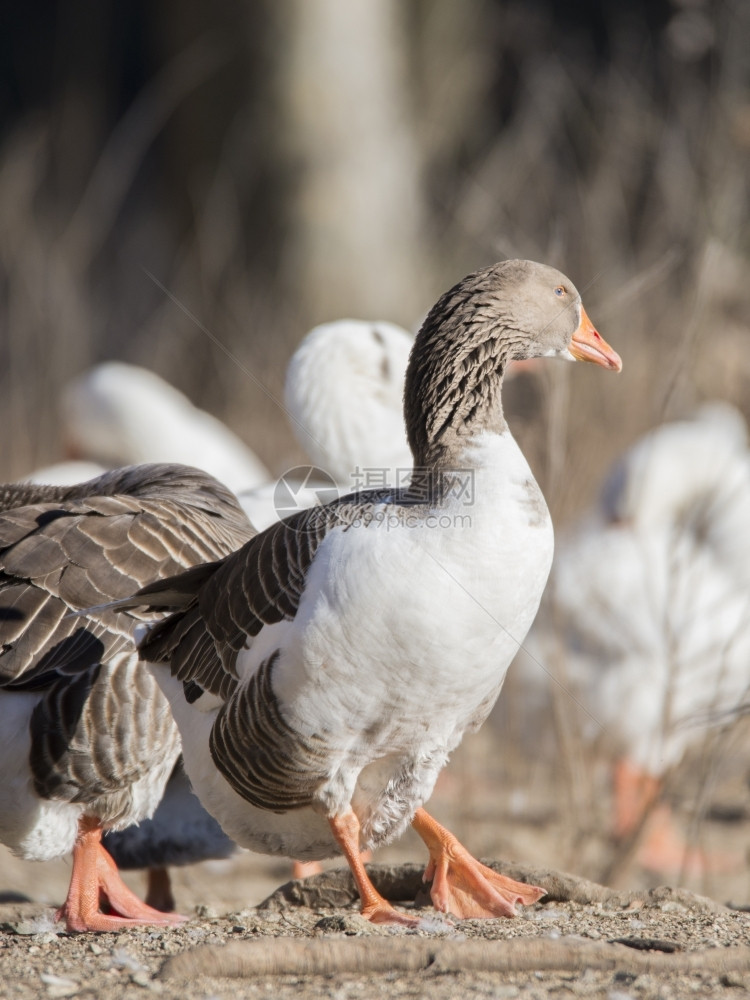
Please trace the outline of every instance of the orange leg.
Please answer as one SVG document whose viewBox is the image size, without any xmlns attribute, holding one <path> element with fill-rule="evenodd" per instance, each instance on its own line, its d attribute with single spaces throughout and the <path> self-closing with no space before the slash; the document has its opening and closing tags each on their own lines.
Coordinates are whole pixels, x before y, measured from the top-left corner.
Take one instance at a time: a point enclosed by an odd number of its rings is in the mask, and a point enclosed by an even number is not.
<svg viewBox="0 0 750 1000">
<path fill-rule="evenodd" d="M 512 917 L 516 915 L 515 904 L 528 905 L 545 895 L 544 889 L 516 881 L 495 872 L 474 859 L 453 834 L 443 827 L 422 808 L 416 812 L 412 825 L 428 847 L 429 861 L 424 877 L 425 881 L 432 881 L 431 898 L 436 910 L 448 912 L 459 918 Z"/>
<path fill-rule="evenodd" d="M 625 758 L 616 763 L 614 779 L 614 836 L 618 840 L 635 834 L 649 811 L 637 856 L 639 865 L 649 871 L 674 875 L 683 872 L 696 875 L 708 872 L 723 873 L 739 869 L 744 862 L 740 855 L 710 855 L 706 852 L 690 846 L 678 828 L 669 805 L 657 801 L 662 788 L 662 780 L 638 768 Z"/>
<path fill-rule="evenodd" d="M 634 832 L 639 826 L 645 813 L 659 797 L 662 783 L 660 779 L 637 767 L 625 758 L 619 759 L 615 767 L 614 782 L 614 837 L 622 838 Z"/>
<path fill-rule="evenodd" d="M 57 912 L 56 919 L 65 920 L 67 930 L 80 932 L 91 931 L 117 931 L 135 924 L 149 924 L 170 925 L 180 923 L 187 919 L 177 914 L 165 914 L 145 905 L 122 881 L 114 861 L 101 844 L 102 828 L 100 822 L 92 817 L 84 816 L 79 820 L 79 832 L 73 852 L 73 867 L 68 894 L 65 903 Z M 100 902 L 103 898 L 114 911 L 113 915 L 101 913 Z"/>
<path fill-rule="evenodd" d="M 322 865 L 317 861 L 313 861 L 303 862 L 296 860 L 293 863 L 293 879 L 303 879 L 314 875 L 321 874 L 323 870 Z M 372 851 L 366 850 L 361 852 L 361 859 L 366 865 L 372 858 Z"/>
<path fill-rule="evenodd" d="M 350 867 L 360 895 L 362 907 L 362 915 L 374 923 L 393 923 L 411 927 L 418 927 L 421 923 L 420 918 L 410 917 L 398 911 L 378 893 L 366 872 L 359 849 L 359 841 L 360 823 L 352 809 L 344 813 L 328 819 L 334 836 L 342 850 Z"/>
<path fill-rule="evenodd" d="M 172 890 L 170 874 L 166 867 L 148 868 L 147 877 L 146 905 L 151 907 L 161 912 L 172 912 L 176 906 Z"/>
</svg>

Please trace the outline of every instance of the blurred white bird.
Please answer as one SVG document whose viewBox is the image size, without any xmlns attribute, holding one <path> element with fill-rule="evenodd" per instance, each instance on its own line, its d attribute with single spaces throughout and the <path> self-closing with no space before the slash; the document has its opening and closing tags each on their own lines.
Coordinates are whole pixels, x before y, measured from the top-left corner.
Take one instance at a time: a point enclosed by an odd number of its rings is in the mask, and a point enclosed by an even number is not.
<svg viewBox="0 0 750 1000">
<path fill-rule="evenodd" d="M 268 482 L 271 475 L 261 461 L 240 438 L 217 418 L 193 405 L 185 395 L 154 373 L 144 368 L 117 361 L 101 363 L 79 375 L 66 386 L 61 401 L 63 432 L 70 457 L 86 459 L 110 468 L 142 463 L 175 462 L 203 469 L 236 493 Z"/>
<path fill-rule="evenodd" d="M 312 462 L 326 472 L 346 490 L 398 484 L 412 471 L 412 456 L 407 442 L 403 414 L 403 398 L 405 374 L 413 339 L 402 327 L 383 321 L 342 320 L 317 326 L 308 333 L 295 352 L 288 366 L 285 384 L 285 401 L 295 435 Z M 361 476 L 379 476 L 377 481 L 363 481 Z"/>
<path fill-rule="evenodd" d="M 694 419 L 665 424 L 645 435 L 621 458 L 604 486 L 600 507 L 558 546 L 545 608 L 527 645 L 542 663 L 554 662 L 555 651 L 564 655 L 566 682 L 596 721 L 583 736 L 597 736 L 601 725 L 620 756 L 615 773 L 615 836 L 625 838 L 634 832 L 659 794 L 663 778 L 705 734 L 705 721 L 738 705 L 750 683 L 750 595 L 742 576 L 750 571 L 740 555 L 750 547 L 750 476 L 744 420 L 736 410 L 724 404 L 701 408 Z M 641 846 L 639 860 L 646 868 L 677 871 L 685 861 L 695 867 L 710 863 L 695 851 L 689 855 L 664 805 L 659 807 Z"/>
<path fill-rule="evenodd" d="M 403 419 L 403 396 L 406 367 L 413 339 L 405 329 L 389 322 L 346 319 L 319 325 L 307 333 L 289 361 L 285 383 L 285 404 L 291 428 L 313 465 L 285 473 L 279 480 L 251 490 L 241 491 L 239 498 L 251 522 L 260 530 L 299 510 L 330 501 L 355 489 L 406 484 L 413 466 Z"/>
</svg>

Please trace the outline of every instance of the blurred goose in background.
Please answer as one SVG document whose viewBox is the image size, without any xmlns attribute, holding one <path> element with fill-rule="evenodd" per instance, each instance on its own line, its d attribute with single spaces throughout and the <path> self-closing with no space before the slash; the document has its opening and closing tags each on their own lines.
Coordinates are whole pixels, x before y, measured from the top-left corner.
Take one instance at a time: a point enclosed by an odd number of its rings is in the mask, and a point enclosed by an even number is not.
<svg viewBox="0 0 750 1000">
<path fill-rule="evenodd" d="M 643 436 L 619 461 L 604 486 L 599 512 L 558 545 L 548 596 L 529 643 L 540 662 L 553 662 L 557 653 L 564 657 L 566 682 L 606 732 L 620 755 L 615 771 L 615 836 L 620 839 L 633 835 L 657 799 L 665 776 L 682 758 L 686 750 L 704 739 L 706 719 L 721 716 L 738 704 L 750 684 L 750 592 L 741 579 L 742 561 L 734 555 L 750 545 L 750 479 L 744 419 L 726 403 L 701 407 L 694 419 L 665 424 Z M 658 806 L 641 843 L 638 859 L 643 866 L 661 872 L 709 866 L 712 862 L 699 852 L 689 852 L 665 804 Z M 587 736 L 597 735 L 593 725 Z"/>
<path fill-rule="evenodd" d="M 24 477 L 23 481 L 36 484 L 65 486 L 79 484 L 100 476 L 107 471 L 106 467 L 98 463 L 85 460 L 68 460 L 39 468 L 29 475 Z"/>
<path fill-rule="evenodd" d="M 340 320 L 315 327 L 306 335 L 289 362 L 285 382 L 285 402 L 293 431 L 313 464 L 325 471 L 347 492 L 359 486 L 397 485 L 411 472 L 412 458 L 406 436 L 403 413 L 404 382 L 413 337 L 398 325 L 382 321 Z M 370 472 L 381 477 L 371 484 L 356 476 Z"/>
<path fill-rule="evenodd" d="M 292 470 L 278 481 L 240 494 L 240 501 L 253 524 L 261 530 L 299 509 L 325 503 L 356 488 L 401 484 L 408 480 L 412 464 L 403 418 L 403 396 L 406 368 L 413 339 L 405 329 L 389 322 L 346 319 L 319 325 L 307 333 L 289 361 L 285 379 L 284 400 L 290 426 L 314 468 Z"/>
<path fill-rule="evenodd" d="M 710 402 L 698 408 L 692 418 L 664 424 L 643 436 L 619 461 L 606 482 L 602 492 L 602 510 L 607 521 L 628 523 L 637 531 L 654 527 L 680 524 L 712 552 L 722 567 L 744 586 L 750 584 L 750 458 L 747 448 L 747 427 L 742 414 L 726 402 Z"/>
<path fill-rule="evenodd" d="M 557 270 L 530 262 L 506 261 L 470 275 L 445 294 L 431 310 L 416 340 L 409 363 L 404 407 L 415 470 L 409 488 L 362 492 L 298 514 L 267 529 L 236 553 L 202 571 L 151 586 L 115 606 L 177 612 L 150 629 L 139 645 L 169 699 L 181 732 L 186 770 L 203 803 L 237 842 L 258 851 L 315 859 L 343 852 L 359 887 L 364 915 L 375 922 L 419 923 L 395 909 L 375 891 L 361 862 L 359 848 L 389 842 L 411 823 L 430 851 L 427 871 L 434 906 L 460 917 L 514 915 L 516 903 L 531 903 L 544 892 L 486 869 L 422 808 L 444 763 L 465 732 L 481 725 L 499 694 L 507 666 L 535 616 L 552 557 L 552 530 L 546 505 L 503 417 L 500 395 L 504 370 L 512 358 L 551 356 L 591 361 L 617 371 L 622 363 L 589 322 L 573 284 Z M 461 477 L 469 469 L 474 479 L 473 506 L 467 507 Z"/>
<path fill-rule="evenodd" d="M 228 554 L 252 536 L 253 530 L 231 492 L 205 473 L 178 465 L 154 465 L 118 469 L 90 482 L 69 487 L 16 484 L 0 487 L 0 754 L 4 765 L 0 781 L 0 840 L 21 857 L 45 861 L 74 851 L 69 894 L 57 915 L 72 931 L 113 930 L 141 922 L 172 923 L 181 918 L 148 908 L 123 884 L 113 861 L 100 844 L 103 830 L 124 828 L 153 814 L 180 752 L 179 737 L 166 702 L 149 673 L 137 659 L 131 634 L 141 615 L 69 614 L 131 592 L 135 587 Z M 112 914 L 99 911 L 100 895 L 109 903 Z"/>
<path fill-rule="evenodd" d="M 89 460 L 110 468 L 146 463 L 173 462 L 201 468 L 236 493 L 269 482 L 270 474 L 261 461 L 239 437 L 217 418 L 193 405 L 186 396 L 152 371 L 118 361 L 98 364 L 72 380 L 64 390 L 61 405 L 65 442 L 71 457 Z"/>
</svg>

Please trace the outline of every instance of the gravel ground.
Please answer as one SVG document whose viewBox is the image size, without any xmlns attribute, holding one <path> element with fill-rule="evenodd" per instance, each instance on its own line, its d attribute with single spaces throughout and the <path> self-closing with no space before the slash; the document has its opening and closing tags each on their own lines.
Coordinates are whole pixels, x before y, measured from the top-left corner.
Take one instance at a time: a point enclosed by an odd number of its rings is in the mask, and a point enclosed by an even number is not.
<svg viewBox="0 0 750 1000">
<path fill-rule="evenodd" d="M 564 878 L 547 868 L 506 866 L 502 869 L 553 891 L 514 920 L 463 921 L 453 926 L 426 908 L 424 929 L 416 933 L 373 927 L 359 917 L 347 874 L 328 873 L 274 900 L 273 908 L 255 908 L 289 878 L 289 863 L 242 852 L 229 859 L 174 870 L 173 883 L 179 910 L 192 918 L 178 930 L 136 929 L 119 934 L 67 936 L 52 922 L 53 908 L 64 898 L 71 869 L 67 860 L 41 865 L 21 862 L 0 847 L 0 999 L 79 997 L 137 1000 L 153 995 L 169 1000 L 241 1000 L 245 998 L 365 1000 L 425 997 L 436 1000 L 468 997 L 541 998 L 599 997 L 611 1000 L 700 997 L 736 1000 L 750 995 L 750 914 L 721 904 L 750 904 L 750 873 L 744 859 L 749 829 L 745 762 L 750 758 L 750 739 L 723 759 L 724 770 L 712 785 L 710 800 L 722 818 L 707 818 L 700 826 L 700 846 L 734 860 L 726 871 L 682 875 L 680 890 L 654 887 L 677 878 L 648 874 L 633 863 L 621 872 L 616 893 L 576 877 Z M 520 741 L 500 749 L 489 726 L 462 745 L 431 800 L 431 809 L 477 856 L 515 857 L 600 879 L 610 863 L 612 847 L 606 835 L 607 799 L 598 785 L 570 785 L 558 757 L 541 757 L 538 737 L 529 752 Z M 398 844 L 377 853 L 385 894 L 414 901 L 421 868 L 405 864 L 425 857 L 423 844 L 410 832 Z M 696 789 L 689 770 L 674 799 L 678 818 L 686 827 Z M 145 883 L 140 873 L 124 873 L 125 880 L 142 896 Z M 516 746 L 517 771 L 510 771 Z"/>
<path fill-rule="evenodd" d="M 188 1000 L 215 998 L 332 998 L 421 997 L 605 997 L 609 1000 L 697 997 L 739 998 L 750 995 L 750 916 L 684 890 L 671 889 L 612 891 L 569 875 L 504 864 L 506 872 L 539 882 L 552 891 L 546 901 L 525 909 L 516 920 L 471 920 L 453 924 L 426 907 L 420 931 L 374 927 L 358 916 L 348 872 L 333 871 L 276 894 L 264 905 L 218 914 L 203 905 L 187 924 L 177 929 L 134 929 L 120 934 L 66 935 L 52 921 L 52 909 L 35 902 L 0 903 L 0 996 L 21 999 L 74 996 L 133 1000 L 151 995 Z M 420 886 L 418 866 L 372 866 L 381 887 L 389 896 L 411 894 Z"/>
</svg>

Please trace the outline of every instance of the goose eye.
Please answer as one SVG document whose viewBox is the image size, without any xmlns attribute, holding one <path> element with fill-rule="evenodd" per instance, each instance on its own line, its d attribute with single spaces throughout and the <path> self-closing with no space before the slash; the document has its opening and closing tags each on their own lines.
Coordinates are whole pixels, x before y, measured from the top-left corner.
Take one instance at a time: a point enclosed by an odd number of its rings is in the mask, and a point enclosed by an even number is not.
<svg viewBox="0 0 750 1000">
<path fill-rule="evenodd" d="M 554 290 L 555 293 L 558 297 L 562 297 L 566 292 L 566 290 L 564 286 L 557 286 Z"/>
</svg>

